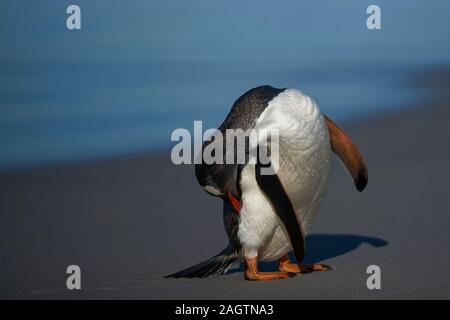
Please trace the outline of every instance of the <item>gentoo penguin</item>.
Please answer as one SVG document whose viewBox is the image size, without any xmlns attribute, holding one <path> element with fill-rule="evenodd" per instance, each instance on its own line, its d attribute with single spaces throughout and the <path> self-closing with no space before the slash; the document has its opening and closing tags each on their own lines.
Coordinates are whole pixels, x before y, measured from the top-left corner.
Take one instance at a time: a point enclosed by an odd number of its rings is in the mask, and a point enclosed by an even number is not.
<svg viewBox="0 0 450 320">
<path fill-rule="evenodd" d="M 331 151 L 337 154 L 354 180 L 357 190 L 362 191 L 368 183 L 368 172 L 361 155 L 349 137 L 332 121 L 320 112 L 319 107 L 313 99 L 296 89 L 279 89 L 268 86 L 260 86 L 245 93 L 234 103 L 227 117 L 218 129 L 226 141 L 226 129 L 278 130 L 278 155 L 268 153 L 270 163 L 265 163 L 260 159 L 259 144 L 255 161 L 232 164 L 226 162 L 209 164 L 204 163 L 196 164 L 195 171 L 198 181 L 205 191 L 212 195 L 223 199 L 223 217 L 226 232 L 229 238 L 229 245 L 216 256 L 189 268 L 165 277 L 204 277 L 221 275 L 228 271 L 236 262 L 244 260 L 244 277 L 248 280 L 268 280 L 289 278 L 296 273 L 330 270 L 328 266 L 320 264 L 305 265 L 301 263 L 305 253 L 305 237 L 317 212 L 325 192 L 330 170 Z M 280 269 L 275 272 L 259 272 L 257 262 L 278 260 Z M 261 174 L 261 169 L 275 162 L 279 165 L 274 174 Z M 292 250 L 296 259 L 296 263 L 290 261 L 288 253 Z M 224 142 L 223 157 L 232 150 L 227 150 Z M 210 144 L 212 140 L 203 143 L 203 150 Z"/>
</svg>

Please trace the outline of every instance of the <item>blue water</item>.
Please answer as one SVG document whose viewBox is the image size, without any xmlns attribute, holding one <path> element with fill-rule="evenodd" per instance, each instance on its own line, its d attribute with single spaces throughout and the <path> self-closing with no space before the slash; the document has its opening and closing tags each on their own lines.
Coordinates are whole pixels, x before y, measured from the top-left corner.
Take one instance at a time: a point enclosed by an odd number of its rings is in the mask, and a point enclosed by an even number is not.
<svg viewBox="0 0 450 320">
<path fill-rule="evenodd" d="M 427 68 L 448 65 L 450 61 L 450 1 L 373 1 L 369 3 L 358 0 L 312 2 L 308 4 L 297 1 L 280 1 L 270 4 L 259 1 L 213 1 L 207 0 L 173 1 L 72 1 L 82 8 L 82 31 L 68 31 L 65 26 L 66 7 L 73 2 L 3 0 L 0 4 L 0 170 L 57 162 L 163 149 L 171 146 L 170 135 L 175 128 L 192 128 L 193 120 L 204 120 L 204 128 L 217 127 L 225 117 L 232 103 L 240 94 L 257 85 L 268 84 L 278 87 L 295 87 L 314 97 L 324 111 L 339 122 L 376 114 L 407 105 L 420 103 L 429 93 L 410 85 L 410 78 Z M 367 5 L 379 4 L 382 11 L 382 31 L 368 31 L 365 24 Z"/>
</svg>

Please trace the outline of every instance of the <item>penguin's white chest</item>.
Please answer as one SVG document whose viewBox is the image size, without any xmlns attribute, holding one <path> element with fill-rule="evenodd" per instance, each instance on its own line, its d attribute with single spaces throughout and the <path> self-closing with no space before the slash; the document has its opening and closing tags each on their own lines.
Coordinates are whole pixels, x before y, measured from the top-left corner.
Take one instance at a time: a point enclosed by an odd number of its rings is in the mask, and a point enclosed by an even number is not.
<svg viewBox="0 0 450 320">
<path fill-rule="evenodd" d="M 277 130 L 279 134 L 279 148 L 278 157 L 271 155 L 271 161 L 279 163 L 278 175 L 286 190 L 296 212 L 297 218 L 301 223 L 305 236 L 311 224 L 326 190 L 326 186 L 330 170 L 330 162 L 331 150 L 327 127 L 318 107 L 312 99 L 295 89 L 288 89 L 281 93 L 269 102 L 268 106 L 258 119 L 255 129 Z M 289 241 L 268 198 L 260 189 L 255 178 L 255 168 L 254 164 L 247 164 L 242 171 L 240 183 L 242 194 L 242 207 L 240 213 L 240 221 L 238 235 L 242 245 L 244 256 L 249 257 L 258 256 L 260 260 L 271 261 L 279 258 L 291 250 Z"/>
</svg>

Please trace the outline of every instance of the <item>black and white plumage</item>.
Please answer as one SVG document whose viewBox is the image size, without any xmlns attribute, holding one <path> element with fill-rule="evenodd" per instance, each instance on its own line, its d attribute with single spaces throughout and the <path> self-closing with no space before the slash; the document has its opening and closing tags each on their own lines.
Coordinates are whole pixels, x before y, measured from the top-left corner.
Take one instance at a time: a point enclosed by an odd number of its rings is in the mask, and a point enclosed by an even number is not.
<svg viewBox="0 0 450 320">
<path fill-rule="evenodd" d="M 279 167 L 276 175 L 260 175 L 261 165 L 258 157 L 254 162 L 248 161 L 244 164 L 197 164 L 195 170 L 198 181 L 207 192 L 224 200 L 224 224 L 230 243 L 221 253 L 197 265 L 167 277 L 203 277 L 223 274 L 242 258 L 256 258 L 261 261 L 270 261 L 278 259 L 293 250 L 299 264 L 305 255 L 305 236 L 317 212 L 325 192 L 330 170 L 331 151 L 338 153 L 354 178 L 358 189 L 363 189 L 367 182 L 367 171 L 357 150 L 345 134 L 326 117 L 320 111 L 314 100 L 296 89 L 278 89 L 268 86 L 262 86 L 250 90 L 241 96 L 233 105 L 227 117 L 219 128 L 226 140 L 225 130 L 230 129 L 278 130 L 279 134 L 278 155 L 271 154 L 272 163 L 276 162 Z M 224 155 L 235 150 L 226 150 L 224 142 Z M 234 201 L 240 202 L 237 210 Z M 204 142 L 204 148 L 211 142 Z"/>
</svg>

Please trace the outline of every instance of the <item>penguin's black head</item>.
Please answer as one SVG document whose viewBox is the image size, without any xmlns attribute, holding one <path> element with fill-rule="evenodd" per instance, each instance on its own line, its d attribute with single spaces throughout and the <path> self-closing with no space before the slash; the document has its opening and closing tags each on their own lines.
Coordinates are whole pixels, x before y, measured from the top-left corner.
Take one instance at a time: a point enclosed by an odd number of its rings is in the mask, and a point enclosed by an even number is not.
<svg viewBox="0 0 450 320">
<path fill-rule="evenodd" d="M 239 185 L 239 178 L 241 165 L 215 164 L 207 164 L 204 163 L 200 164 L 195 164 L 195 170 L 196 176 L 199 183 L 205 190 L 205 191 L 214 196 L 221 197 L 226 197 L 228 193 L 232 193 L 235 197 L 240 198 L 241 192 Z"/>
<path fill-rule="evenodd" d="M 205 189 L 205 191 L 214 196 L 223 197 L 226 191 L 222 189 L 216 181 L 218 177 L 218 172 L 217 168 L 217 164 L 213 164 L 209 165 L 204 163 L 200 164 L 195 164 L 195 172 L 198 183 Z"/>
<path fill-rule="evenodd" d="M 241 206 L 240 200 L 241 196 L 241 191 L 239 185 L 239 181 L 241 166 L 217 164 L 212 165 L 204 164 L 205 163 L 195 165 L 195 172 L 198 181 L 205 191 L 211 195 L 222 198 L 223 200 L 234 208 L 235 212 L 239 213 Z"/>
</svg>

